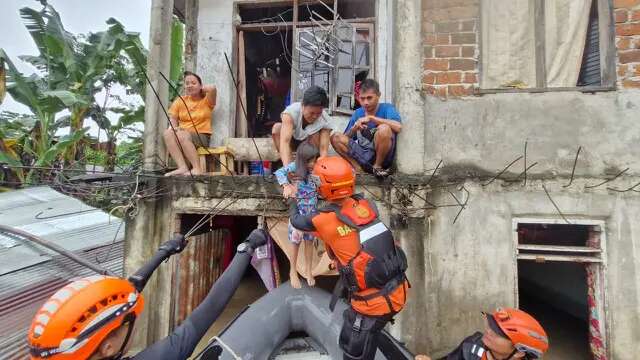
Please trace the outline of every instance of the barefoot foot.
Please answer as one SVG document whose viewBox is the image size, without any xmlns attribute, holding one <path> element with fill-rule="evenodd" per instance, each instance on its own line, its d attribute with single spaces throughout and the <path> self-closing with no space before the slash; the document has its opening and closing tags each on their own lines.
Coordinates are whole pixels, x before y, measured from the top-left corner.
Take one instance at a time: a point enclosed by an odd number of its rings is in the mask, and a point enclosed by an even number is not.
<svg viewBox="0 0 640 360">
<path fill-rule="evenodd" d="M 166 176 L 172 176 L 181 175 L 189 172 L 189 169 L 187 168 L 179 168 L 177 169 L 172 171 L 165 174 L 163 175 Z"/>
<path fill-rule="evenodd" d="M 294 271 L 290 271 L 290 282 L 292 287 L 296 289 L 300 289 L 301 287 L 301 283 L 298 274 L 296 270 L 292 270 Z"/>
<path fill-rule="evenodd" d="M 315 279 L 312 275 L 307 278 L 307 282 L 310 287 L 314 287 L 315 285 Z"/>
</svg>

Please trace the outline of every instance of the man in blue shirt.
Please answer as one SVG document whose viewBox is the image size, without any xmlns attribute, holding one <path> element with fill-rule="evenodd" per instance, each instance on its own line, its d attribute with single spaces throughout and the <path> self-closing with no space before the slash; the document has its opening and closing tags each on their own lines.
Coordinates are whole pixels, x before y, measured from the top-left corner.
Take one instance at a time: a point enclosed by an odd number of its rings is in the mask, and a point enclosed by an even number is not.
<svg viewBox="0 0 640 360">
<path fill-rule="evenodd" d="M 391 103 L 379 103 L 380 97 L 379 83 L 372 79 L 367 79 L 362 82 L 359 97 L 361 107 L 354 112 L 343 134 L 335 133 L 331 136 L 331 143 L 335 150 L 343 157 L 351 162 L 356 168 L 360 167 L 364 170 L 379 177 L 385 177 L 389 175 L 395 154 L 396 139 L 402 128 L 401 118 L 396 109 Z"/>
</svg>

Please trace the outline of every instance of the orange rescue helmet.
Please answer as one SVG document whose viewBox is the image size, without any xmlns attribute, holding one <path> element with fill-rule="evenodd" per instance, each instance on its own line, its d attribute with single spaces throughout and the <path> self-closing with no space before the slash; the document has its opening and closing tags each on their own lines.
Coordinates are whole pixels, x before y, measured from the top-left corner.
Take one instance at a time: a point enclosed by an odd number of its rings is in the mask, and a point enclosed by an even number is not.
<svg viewBox="0 0 640 360">
<path fill-rule="evenodd" d="M 547 351 L 549 346 L 547 334 L 538 321 L 530 315 L 521 310 L 512 308 L 499 308 L 491 314 L 486 314 L 491 327 L 497 325 L 504 334 L 513 344 L 517 350 L 526 354 L 531 358 L 541 358 L 543 354 Z M 492 319 L 496 322 L 491 325 Z"/>
<path fill-rule="evenodd" d="M 39 309 L 34 318 L 28 332 L 28 342 L 30 349 L 31 359 L 87 359 L 94 353 L 101 343 L 111 332 L 129 321 L 129 333 L 125 342 L 126 343 L 133 327 L 133 323 L 143 310 L 144 304 L 143 298 L 129 281 L 120 278 L 98 275 L 83 278 L 69 284 L 58 291 Z"/>
<path fill-rule="evenodd" d="M 320 158 L 316 161 L 313 172 L 310 176 L 311 180 L 317 185 L 318 193 L 323 199 L 331 201 L 353 196 L 355 188 L 355 173 L 353 168 L 349 162 L 343 158 L 338 156 Z"/>
</svg>

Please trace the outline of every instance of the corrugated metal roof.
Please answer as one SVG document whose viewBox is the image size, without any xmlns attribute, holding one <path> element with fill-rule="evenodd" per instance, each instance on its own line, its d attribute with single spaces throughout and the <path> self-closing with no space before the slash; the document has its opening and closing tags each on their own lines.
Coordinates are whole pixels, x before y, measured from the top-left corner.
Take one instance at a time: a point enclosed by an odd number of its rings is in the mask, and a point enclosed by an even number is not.
<svg viewBox="0 0 640 360">
<path fill-rule="evenodd" d="M 75 199 L 57 192 L 47 187 L 38 187 L 0 194 L 0 224 L 11 226 L 39 236 L 79 255 L 119 275 L 123 274 L 124 228 L 119 218 L 111 218 L 104 212 L 86 205 Z M 92 271 L 62 256 L 6 234 L 0 234 L 0 350 L 0 359 L 27 359 L 26 334 L 34 314 L 41 305 L 56 291 L 74 278 L 95 274 Z"/>
<path fill-rule="evenodd" d="M 110 217 L 107 213 L 91 207 L 74 198 L 59 193 L 48 187 L 35 187 L 22 190 L 0 193 L 0 224 L 8 225 L 27 232 L 36 235 L 72 251 L 100 246 L 109 241 L 121 241 L 125 238 L 123 229 L 118 230 L 121 220 L 114 217 Z M 51 252 L 44 249 L 32 246 L 9 236 L 0 234 L 0 275 L 19 270 L 51 259 Z"/>
</svg>

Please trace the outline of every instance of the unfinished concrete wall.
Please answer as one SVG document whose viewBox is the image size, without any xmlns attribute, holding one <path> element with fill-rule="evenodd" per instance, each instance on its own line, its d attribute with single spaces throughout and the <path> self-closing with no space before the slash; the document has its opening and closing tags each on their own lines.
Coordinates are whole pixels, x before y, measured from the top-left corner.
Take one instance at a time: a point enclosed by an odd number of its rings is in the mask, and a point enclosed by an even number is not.
<svg viewBox="0 0 640 360">
<path fill-rule="evenodd" d="M 470 195 L 469 203 L 454 225 L 459 208 L 451 207 L 441 208 L 428 212 L 424 223 L 414 225 L 414 231 L 424 228 L 422 245 L 408 245 L 409 261 L 418 273 L 413 275 L 422 285 L 413 290 L 424 302 L 411 300 L 401 316 L 406 323 L 413 322 L 414 332 L 405 335 L 412 349 L 438 356 L 455 347 L 463 337 L 481 328 L 482 321 L 478 311 L 489 310 L 498 305 L 516 305 L 516 265 L 512 223 L 514 217 L 562 218 L 542 188 L 543 182 L 559 207 L 567 217 L 605 220 L 606 237 L 606 317 L 610 359 L 631 359 L 639 349 L 640 328 L 637 324 L 640 305 L 638 246 L 638 228 L 633 220 L 640 215 L 640 198 L 635 191 L 620 193 L 606 188 L 625 189 L 637 184 L 640 168 L 636 155 L 640 149 L 640 128 L 637 124 L 640 102 L 637 82 L 639 1 L 611 0 L 615 14 L 617 91 L 592 93 L 562 92 L 497 94 L 477 96 L 480 46 L 478 38 L 480 0 L 425 0 L 422 4 L 423 55 L 422 84 L 426 100 L 424 104 L 424 156 L 427 169 L 432 169 L 443 159 L 440 176 L 463 182 Z M 487 186 L 481 185 L 525 152 L 525 141 L 527 145 L 527 166 L 538 163 L 527 172 L 529 181 L 514 184 L 498 180 Z M 501 175 L 501 179 L 515 179 L 525 168 L 524 157 Z M 450 201 L 451 195 L 445 190 L 437 190 L 430 194 L 435 204 Z M 567 188 L 577 150 L 581 145 L 582 149 L 578 159 L 573 184 Z M 588 189 L 628 168 L 620 178 L 595 189 Z"/>
<path fill-rule="evenodd" d="M 499 182 L 483 187 L 472 179 L 464 184 L 471 194 L 470 202 L 454 225 L 453 220 L 458 212 L 457 208 L 441 208 L 427 216 L 422 244 L 408 245 L 409 263 L 418 271 L 424 271 L 422 276 L 412 277 L 413 287 L 409 306 L 401 314 L 402 318 L 412 322 L 415 330 L 407 339 L 411 348 L 420 351 L 427 351 L 436 356 L 442 355 L 454 348 L 465 336 L 482 327 L 481 310 L 490 310 L 498 306 L 515 306 L 516 268 L 512 218 L 519 217 L 561 218 L 543 191 L 541 181 L 530 182 L 525 188 L 521 184 L 509 186 Z M 586 192 L 580 190 L 568 191 L 562 188 L 564 181 L 546 180 L 545 184 L 557 204 L 568 218 L 605 219 L 606 249 L 606 313 L 611 359 L 633 359 L 640 346 L 637 342 L 640 317 L 640 265 L 638 248 L 640 229 L 635 220 L 640 212 L 640 197 L 631 193 L 612 195 L 604 189 Z M 450 195 L 445 191 L 433 193 L 433 201 L 440 203 L 448 201 Z M 579 188 L 585 184 L 581 182 L 575 185 Z"/>
<path fill-rule="evenodd" d="M 640 128 L 637 124 L 640 107 L 640 91 L 629 90 L 625 91 L 588 94 L 573 92 L 552 92 L 537 94 L 499 94 L 444 101 L 429 96 L 425 106 L 426 130 L 426 160 L 434 166 L 441 159 L 451 172 L 467 173 L 498 172 L 523 153 L 527 141 L 527 165 L 538 163 L 527 173 L 552 176 L 570 176 L 578 147 L 582 147 L 576 170 L 576 176 L 601 176 L 605 174 L 613 175 L 628 167 L 627 175 L 640 175 L 640 165 L 637 161 L 637 154 L 640 150 Z M 524 158 L 507 171 L 517 176 L 524 170 Z"/>
<path fill-rule="evenodd" d="M 221 146 L 226 137 L 235 137 L 235 112 L 236 90 L 225 57 L 225 53 L 233 67 L 236 54 L 232 45 L 235 40 L 233 0 L 200 0 L 198 7 L 198 31 L 197 54 L 197 72 L 206 84 L 213 84 L 218 88 L 217 103 L 213 113 L 213 134 L 211 142 L 213 146 Z"/>
</svg>

